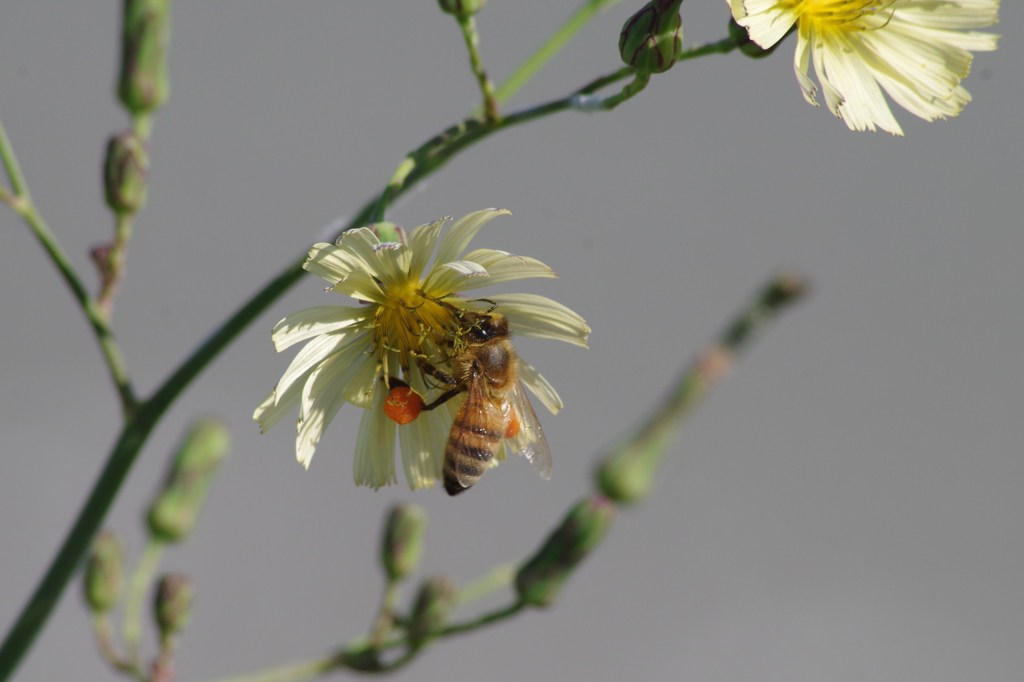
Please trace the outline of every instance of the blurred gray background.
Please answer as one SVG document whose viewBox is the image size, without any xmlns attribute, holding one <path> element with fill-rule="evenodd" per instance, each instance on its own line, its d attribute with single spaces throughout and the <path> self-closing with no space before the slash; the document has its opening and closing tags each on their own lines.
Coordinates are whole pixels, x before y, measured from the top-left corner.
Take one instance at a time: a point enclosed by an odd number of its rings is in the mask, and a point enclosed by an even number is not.
<svg viewBox="0 0 1024 682">
<path fill-rule="evenodd" d="M 792 40 L 766 61 L 719 55 L 679 65 L 611 115 L 567 113 L 505 132 L 468 151 L 398 205 L 389 217 L 408 226 L 493 205 L 515 212 L 489 225 L 476 244 L 539 257 L 562 278 L 514 288 L 551 295 L 582 313 L 594 329 L 590 351 L 525 339 L 517 346 L 558 388 L 568 406 L 560 416 L 541 415 L 555 458 L 554 478 L 544 484 L 523 461 L 511 461 L 455 501 L 437 489 L 413 494 L 402 484 L 375 493 L 351 483 L 357 411 L 344 409 L 306 473 L 294 460 L 292 431 L 286 422 L 261 438 L 249 417 L 291 357 L 273 353 L 269 329 L 285 313 L 326 302 L 320 280 L 309 276 L 267 312 L 192 386 L 156 430 L 108 520 L 135 554 L 142 548 L 141 514 L 183 429 L 195 415 L 218 413 L 233 427 L 234 448 L 190 541 L 168 552 L 163 566 L 193 575 L 199 596 L 177 660 L 179 680 L 208 680 L 311 657 L 367 631 L 378 601 L 377 541 L 382 515 L 391 503 L 409 500 L 428 508 L 431 523 L 422 571 L 469 583 L 495 564 L 523 559 L 588 486 L 596 456 L 659 401 L 679 367 L 710 340 L 767 276 L 783 268 L 799 269 L 816 283 L 812 298 L 770 331 L 681 431 L 648 502 L 620 513 L 606 542 L 580 569 L 555 607 L 435 645 L 396 680 L 621 679 L 810 682 L 1020 680 L 1024 666 L 1024 494 L 1024 326 L 1023 48 L 1020 3 L 1006 2 L 998 52 L 977 55 L 967 86 L 976 99 L 957 120 L 925 124 L 898 110 L 907 138 L 850 133 L 840 121 L 803 103 L 791 69 Z M 431 2 L 174 2 L 171 100 L 156 118 L 149 203 L 138 222 L 114 323 L 138 388 L 145 395 L 250 293 L 381 187 L 405 153 L 465 114 L 477 98 L 456 24 Z M 114 440 L 120 416 L 90 333 L 56 273 L 21 222 L 0 210 L 0 297 L 3 313 L 0 410 L 4 447 L 0 493 L 0 620 L 5 631 L 56 550 Z M 111 233 L 98 173 L 105 138 L 128 124 L 113 98 L 120 3 L 49 2 L 6 2 L 0 25 L 0 112 L 41 210 L 86 279 L 95 282 L 86 251 Z M 20 680 L 114 679 L 96 653 L 76 581 L 20 670 Z M 486 65 L 500 81 L 578 5 L 574 2 L 493 0 L 479 18 Z M 640 1 L 618 4 L 595 21 L 509 106 L 516 108 L 556 97 L 618 66 L 617 31 Z M 724 36 L 728 10 L 721 0 L 691 0 L 683 7 L 688 44 Z"/>
</svg>

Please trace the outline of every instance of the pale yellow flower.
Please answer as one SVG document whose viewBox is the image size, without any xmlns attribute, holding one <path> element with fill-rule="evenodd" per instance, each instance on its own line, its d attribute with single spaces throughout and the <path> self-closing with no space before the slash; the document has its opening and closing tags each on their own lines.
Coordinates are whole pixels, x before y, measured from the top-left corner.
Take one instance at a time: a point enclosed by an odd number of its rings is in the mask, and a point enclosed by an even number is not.
<svg viewBox="0 0 1024 682">
<path fill-rule="evenodd" d="M 509 211 L 489 209 L 469 214 L 455 222 L 442 238 L 443 219 L 415 228 L 402 241 L 383 241 L 373 228 L 360 228 L 346 232 L 335 244 L 319 243 L 310 250 L 305 269 L 330 283 L 328 291 L 356 299 L 357 306 L 317 306 L 288 315 L 275 326 L 272 339 L 278 351 L 306 341 L 270 395 L 255 409 L 254 418 L 264 432 L 297 407 L 299 412 L 296 443 L 296 459 L 307 467 L 331 420 L 346 401 L 364 410 L 355 445 L 354 475 L 357 484 L 378 488 L 396 481 L 394 453 L 396 427 L 406 478 L 412 489 L 430 486 L 441 477 L 444 447 L 456 407 L 448 403 L 424 413 L 410 423 L 400 426 L 387 417 L 382 406 L 388 392 L 387 379 L 399 379 L 424 395 L 431 391 L 416 358 L 433 355 L 460 330 L 460 312 L 493 307 L 507 318 L 512 333 L 559 340 L 585 347 L 590 329 L 579 315 L 551 299 L 531 294 L 488 295 L 487 301 L 461 299 L 462 292 L 518 279 L 556 277 L 549 267 L 537 260 L 492 249 L 464 250 L 483 224 Z M 545 406 L 555 413 L 563 406 L 557 393 L 533 367 L 521 360 L 520 378 Z"/>
<path fill-rule="evenodd" d="M 973 57 L 971 52 L 995 50 L 998 36 L 973 30 L 994 25 L 998 20 L 999 0 L 728 0 L 735 20 L 747 29 L 751 39 L 764 49 L 772 47 L 796 25 L 797 41 L 793 67 L 805 99 L 816 107 L 818 88 L 807 73 L 812 62 L 828 108 L 854 131 L 882 129 L 896 135 L 903 135 L 882 91 L 899 105 L 927 122 L 956 116 L 972 97 L 960 84 L 968 74 Z"/>
</svg>

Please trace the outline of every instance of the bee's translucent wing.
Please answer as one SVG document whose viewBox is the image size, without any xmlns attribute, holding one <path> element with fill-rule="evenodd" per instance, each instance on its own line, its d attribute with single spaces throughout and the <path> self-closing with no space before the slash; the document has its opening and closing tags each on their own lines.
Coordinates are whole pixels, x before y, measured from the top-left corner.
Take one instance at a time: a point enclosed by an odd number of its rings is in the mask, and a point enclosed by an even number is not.
<svg viewBox="0 0 1024 682">
<path fill-rule="evenodd" d="M 522 455 L 530 462 L 542 478 L 550 479 L 552 467 L 552 458 L 550 449 L 538 419 L 527 396 L 526 390 L 521 382 L 517 381 L 508 396 L 508 400 L 503 406 L 503 410 L 512 412 L 514 419 L 518 424 L 518 428 L 514 434 L 507 438 L 503 442 L 508 451 Z M 514 423 L 510 417 L 506 415 L 506 424 Z"/>
</svg>

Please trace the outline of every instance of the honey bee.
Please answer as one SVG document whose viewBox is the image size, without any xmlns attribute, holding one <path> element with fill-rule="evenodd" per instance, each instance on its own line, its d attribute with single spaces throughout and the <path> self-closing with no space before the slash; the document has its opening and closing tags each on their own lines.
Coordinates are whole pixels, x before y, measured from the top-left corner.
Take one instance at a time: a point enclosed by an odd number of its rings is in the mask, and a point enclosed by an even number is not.
<svg viewBox="0 0 1024 682">
<path fill-rule="evenodd" d="M 422 409 L 429 410 L 464 392 L 465 401 L 456 414 L 446 443 L 443 467 L 443 484 L 449 495 L 455 495 L 472 486 L 492 464 L 499 444 L 503 442 L 507 451 L 523 455 L 544 479 L 550 478 L 552 463 L 550 450 L 542 429 L 519 378 L 519 359 L 509 337 L 508 323 L 504 316 L 496 313 L 483 313 L 468 326 L 451 361 L 451 375 L 423 363 L 424 370 L 451 388 Z"/>
</svg>

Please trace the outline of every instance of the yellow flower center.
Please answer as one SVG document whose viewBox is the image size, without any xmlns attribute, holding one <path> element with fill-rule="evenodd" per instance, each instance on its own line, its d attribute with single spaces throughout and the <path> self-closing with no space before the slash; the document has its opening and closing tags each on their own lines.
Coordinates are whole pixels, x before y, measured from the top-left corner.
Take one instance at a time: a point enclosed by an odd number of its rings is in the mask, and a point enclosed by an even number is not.
<svg viewBox="0 0 1024 682">
<path fill-rule="evenodd" d="M 443 301 L 442 297 L 434 297 L 418 288 L 414 282 L 406 282 L 402 286 L 389 288 L 387 301 L 378 304 L 374 320 L 373 340 L 385 372 L 389 374 L 398 368 L 388 368 L 388 356 L 396 352 L 402 369 L 407 369 L 413 359 L 423 357 L 429 349 L 443 346 L 447 340 L 456 335 L 461 327 L 457 309 Z"/>
<path fill-rule="evenodd" d="M 868 28 L 862 20 L 863 18 L 873 16 L 891 6 L 894 0 L 779 0 L 778 7 L 797 16 L 801 33 L 807 32 L 817 34 L 856 31 Z"/>
</svg>

